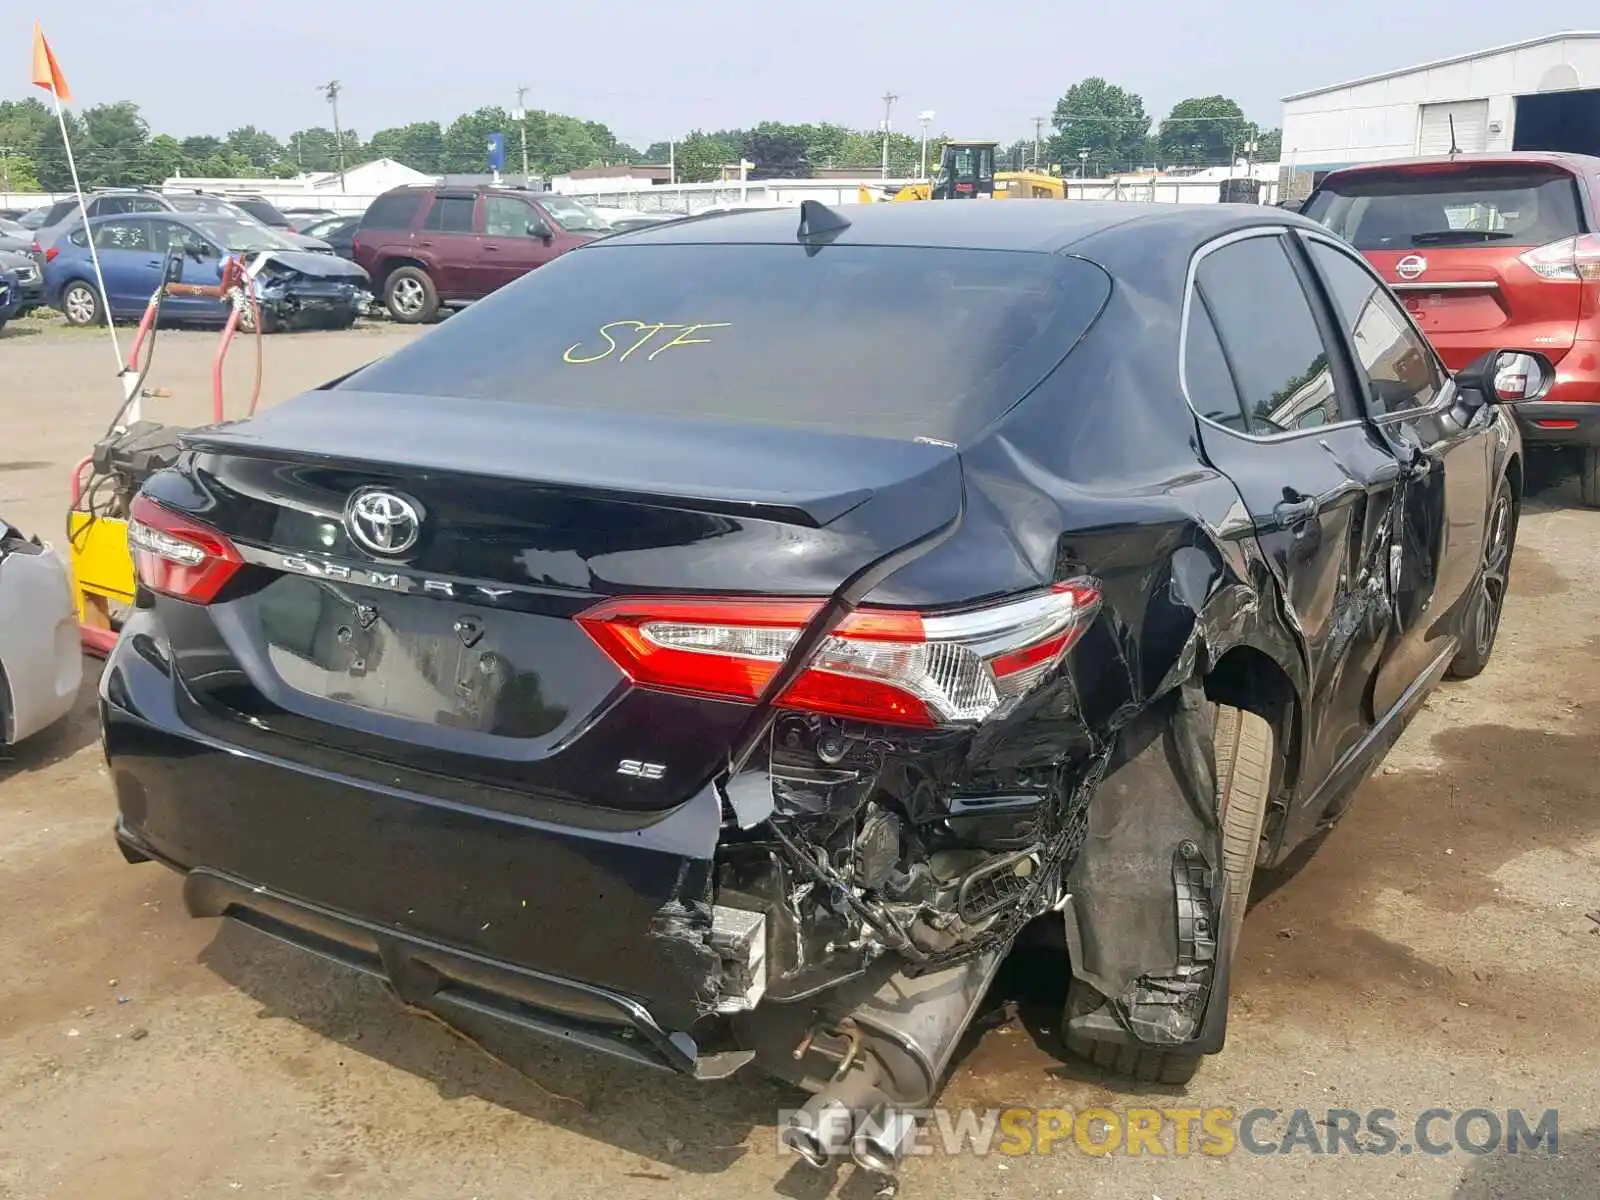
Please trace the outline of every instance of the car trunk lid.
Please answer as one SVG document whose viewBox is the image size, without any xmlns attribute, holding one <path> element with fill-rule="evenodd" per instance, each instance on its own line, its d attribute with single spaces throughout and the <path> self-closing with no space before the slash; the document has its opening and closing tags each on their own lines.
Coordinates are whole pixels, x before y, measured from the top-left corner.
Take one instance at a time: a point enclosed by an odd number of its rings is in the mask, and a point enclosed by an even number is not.
<svg viewBox="0 0 1600 1200">
<path fill-rule="evenodd" d="M 194 718 L 229 738 L 309 761 L 340 754 L 344 771 L 393 777 L 393 768 L 426 775 L 431 790 L 486 790 L 473 801 L 525 812 L 537 800 L 572 801 L 616 809 L 660 809 L 682 801 L 725 764 L 752 706 L 634 688 L 573 618 L 605 597 L 689 594 L 786 596 L 826 600 L 863 569 L 954 522 L 962 507 L 959 457 L 950 446 L 660 417 L 620 420 L 613 414 L 343 390 L 309 396 L 244 423 L 193 433 L 189 514 L 228 535 L 244 562 L 236 583 L 209 605 L 177 604 L 165 622 Z M 403 500 L 418 516 L 415 544 L 391 555 L 374 551 L 350 501 L 363 495 Z"/>
</svg>

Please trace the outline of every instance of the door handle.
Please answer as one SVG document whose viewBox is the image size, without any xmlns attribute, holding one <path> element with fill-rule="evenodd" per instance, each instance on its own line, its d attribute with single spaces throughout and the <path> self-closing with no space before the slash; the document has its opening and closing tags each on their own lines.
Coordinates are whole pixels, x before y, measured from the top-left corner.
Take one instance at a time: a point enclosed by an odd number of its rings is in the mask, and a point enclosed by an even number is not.
<svg viewBox="0 0 1600 1200">
<path fill-rule="evenodd" d="M 1280 502 L 1273 510 L 1274 519 L 1280 529 L 1290 529 L 1308 522 L 1318 514 L 1321 505 L 1317 498 L 1303 496 L 1297 499 Z"/>
<path fill-rule="evenodd" d="M 482 249 L 487 253 L 499 253 L 499 247 L 491 244 L 483 244 Z"/>
</svg>

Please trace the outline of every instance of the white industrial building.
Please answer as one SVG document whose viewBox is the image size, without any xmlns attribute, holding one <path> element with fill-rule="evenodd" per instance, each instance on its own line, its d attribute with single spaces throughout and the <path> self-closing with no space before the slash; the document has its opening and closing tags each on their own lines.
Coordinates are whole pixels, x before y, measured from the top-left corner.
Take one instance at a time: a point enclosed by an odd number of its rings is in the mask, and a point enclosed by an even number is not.
<svg viewBox="0 0 1600 1200">
<path fill-rule="evenodd" d="M 1340 166 L 1450 152 L 1452 147 L 1466 153 L 1541 149 L 1600 154 L 1600 33 L 1569 31 L 1303 92 L 1284 98 L 1282 160 L 1284 188 L 1288 194 L 1303 195 L 1321 173 Z"/>
</svg>

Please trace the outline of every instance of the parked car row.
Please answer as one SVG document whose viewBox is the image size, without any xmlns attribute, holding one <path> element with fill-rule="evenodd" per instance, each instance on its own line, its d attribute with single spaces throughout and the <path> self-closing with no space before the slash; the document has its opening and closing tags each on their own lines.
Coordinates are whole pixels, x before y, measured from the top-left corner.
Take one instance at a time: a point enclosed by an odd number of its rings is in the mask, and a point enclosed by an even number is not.
<svg viewBox="0 0 1600 1200">
<path fill-rule="evenodd" d="M 88 231 L 79 226 L 49 250 L 44 275 L 44 297 L 72 325 L 92 325 L 104 320 L 101 294 L 95 278 L 90 236 L 104 277 L 106 298 L 114 319 L 136 319 L 167 275 L 169 259 L 175 252 L 181 262 L 180 282 L 214 286 L 222 276 L 223 260 L 230 255 L 268 253 L 272 256 L 255 279 L 259 308 L 246 307 L 241 319 L 245 329 L 254 329 L 258 310 L 261 333 L 310 326 L 350 328 L 370 298 L 366 273 L 357 265 L 332 254 L 306 251 L 281 233 L 249 220 L 223 215 L 167 213 L 91 218 Z M 162 314 L 177 322 L 222 323 L 229 313 L 228 301 L 175 295 L 163 299 Z"/>
</svg>

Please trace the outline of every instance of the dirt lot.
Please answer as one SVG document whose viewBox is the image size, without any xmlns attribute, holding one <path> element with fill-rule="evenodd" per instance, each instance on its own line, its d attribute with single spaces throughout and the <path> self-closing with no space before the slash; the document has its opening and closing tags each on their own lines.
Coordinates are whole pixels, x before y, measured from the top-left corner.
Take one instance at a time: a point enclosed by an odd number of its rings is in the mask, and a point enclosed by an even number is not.
<svg viewBox="0 0 1600 1200">
<path fill-rule="evenodd" d="M 1035 1000 L 991 1014 L 944 1096 L 948 1106 L 1312 1108 L 1396 1109 L 1402 1132 L 1426 1108 L 1558 1110 L 1561 1154 L 1086 1156 L 1064 1140 L 1050 1156 L 914 1158 L 905 1171 L 902 1194 L 1209 1200 L 1263 1196 L 1568 1200 L 1595 1195 L 1600 1172 L 1600 937 L 1587 914 L 1600 905 L 1600 513 L 1577 510 L 1574 484 L 1545 469 L 1524 514 L 1504 632 L 1493 666 L 1476 682 L 1443 688 L 1311 863 L 1256 904 L 1246 925 L 1229 1046 L 1184 1092 L 1141 1093 L 1052 1057 L 1053 1012 Z M 536 1046 L 496 1045 L 497 1062 L 426 1021 L 399 1012 L 376 987 L 248 932 L 184 916 L 177 878 L 154 866 L 125 866 L 109 838 L 112 807 L 87 694 L 69 726 L 0 765 L 0 1198 L 146 1199 L 243 1195 L 385 1197 L 389 1200 L 459 1200 L 604 1193 L 612 1200 L 780 1195 L 796 1200 L 873 1194 L 851 1168 L 820 1175 L 777 1153 L 773 1121 L 796 1097 L 754 1078 L 706 1088 Z M 0 334 L 0 509 L 10 521 L 59 539 L 68 470 L 107 422 L 118 395 L 109 346 L 100 338 L 25 321 Z M 268 339 L 266 395 L 284 396 L 393 348 L 407 333 L 378 328 Z M 164 335 L 152 381 L 176 394 L 151 403 L 148 415 L 188 423 L 205 415 L 211 335 Z M 230 386 L 243 395 L 249 356 L 236 351 Z"/>
</svg>

